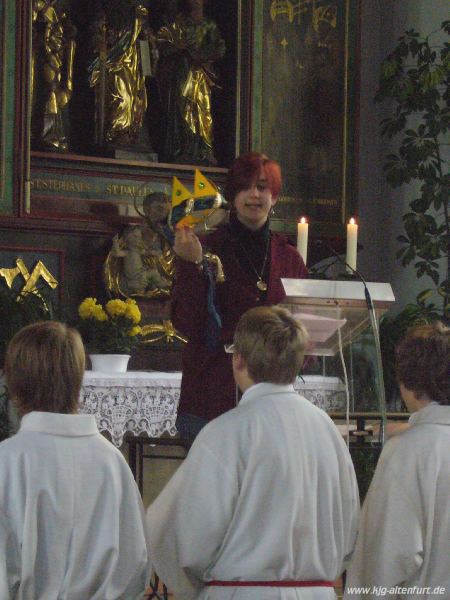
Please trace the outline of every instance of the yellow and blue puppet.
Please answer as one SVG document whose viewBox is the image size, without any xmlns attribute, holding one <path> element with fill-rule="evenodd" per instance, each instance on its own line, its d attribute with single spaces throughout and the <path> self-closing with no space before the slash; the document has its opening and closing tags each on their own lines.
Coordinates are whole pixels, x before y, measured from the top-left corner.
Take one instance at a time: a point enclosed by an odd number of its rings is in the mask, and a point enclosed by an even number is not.
<svg viewBox="0 0 450 600">
<path fill-rule="evenodd" d="M 175 176 L 173 182 L 171 202 L 171 212 L 169 216 L 169 224 L 172 230 L 186 226 L 193 228 L 196 233 L 207 233 L 224 220 L 226 208 L 226 201 L 215 185 L 211 182 L 196 168 L 194 180 L 194 190 L 192 194 Z"/>
</svg>

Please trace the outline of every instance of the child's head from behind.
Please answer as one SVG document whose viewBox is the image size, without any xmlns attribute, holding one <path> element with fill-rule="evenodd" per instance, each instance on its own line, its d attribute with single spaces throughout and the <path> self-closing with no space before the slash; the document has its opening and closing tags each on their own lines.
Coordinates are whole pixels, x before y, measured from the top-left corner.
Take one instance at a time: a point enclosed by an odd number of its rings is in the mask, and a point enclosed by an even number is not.
<svg viewBox="0 0 450 600">
<path fill-rule="evenodd" d="M 234 353 L 244 361 L 249 376 L 254 383 L 266 382 L 277 384 L 289 384 L 293 383 L 302 366 L 308 335 L 302 323 L 292 317 L 288 310 L 275 306 L 273 307 L 259 307 L 248 310 L 241 318 L 236 329 L 234 339 Z"/>
<path fill-rule="evenodd" d="M 9 342 L 5 358 L 4 372 L 7 388 L 20 416 L 32 411 L 64 413 L 76 413 L 85 365 L 85 356 L 83 344 L 79 332 L 55 321 L 43 321 L 24 327 Z"/>
<path fill-rule="evenodd" d="M 415 394 L 418 400 L 424 399 L 446 405 L 450 405 L 450 328 L 438 321 L 431 324 L 418 325 L 409 329 L 404 337 L 396 347 L 396 372 L 398 382 Z"/>
</svg>

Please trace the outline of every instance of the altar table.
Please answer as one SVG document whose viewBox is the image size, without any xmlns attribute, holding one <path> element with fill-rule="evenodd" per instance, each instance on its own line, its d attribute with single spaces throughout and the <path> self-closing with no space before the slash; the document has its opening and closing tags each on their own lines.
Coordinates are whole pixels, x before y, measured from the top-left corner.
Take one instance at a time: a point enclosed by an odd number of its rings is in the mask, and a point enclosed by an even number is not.
<svg viewBox="0 0 450 600">
<path fill-rule="evenodd" d="M 124 436 L 128 431 L 136 436 L 146 434 L 151 438 L 161 437 L 165 432 L 174 437 L 177 432 L 175 424 L 180 393 L 181 373 L 130 371 L 123 373 L 104 373 L 93 371 L 86 371 L 84 377 L 81 391 L 79 412 L 85 414 L 94 414 L 99 430 L 110 434 L 113 443 L 118 447 L 122 446 Z"/>
<path fill-rule="evenodd" d="M 166 433 L 174 437 L 177 433 L 175 424 L 180 393 L 181 373 L 130 371 L 123 373 L 103 373 L 92 371 L 85 371 L 80 400 L 80 413 L 93 414 L 96 418 L 97 424 L 100 431 L 109 433 L 114 444 L 118 447 L 122 445 L 125 433 L 129 432 L 137 436 L 145 434 L 150 438 L 158 438 Z M 305 376 L 297 379 L 294 385 L 295 389 L 317 406 L 329 412 L 345 410 L 345 388 L 338 378 L 318 376 Z"/>
</svg>

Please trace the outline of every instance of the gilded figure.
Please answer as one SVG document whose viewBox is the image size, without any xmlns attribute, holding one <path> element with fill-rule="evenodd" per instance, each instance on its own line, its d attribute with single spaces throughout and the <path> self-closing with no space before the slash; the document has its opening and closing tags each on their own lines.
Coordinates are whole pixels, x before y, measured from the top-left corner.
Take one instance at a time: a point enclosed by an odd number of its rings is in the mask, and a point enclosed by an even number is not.
<svg viewBox="0 0 450 600">
<path fill-rule="evenodd" d="M 171 233 L 167 224 L 170 207 L 169 198 L 163 193 L 154 192 L 150 194 L 144 199 L 142 215 L 146 223 L 128 226 L 121 236 L 115 236 L 112 247 L 105 264 L 105 272 L 106 286 L 109 292 L 127 297 L 165 298 L 170 295 L 174 270 L 173 262 L 174 256 L 171 244 Z"/>
<path fill-rule="evenodd" d="M 128 147 L 136 143 L 143 124 L 147 105 L 147 96 L 145 81 L 139 49 L 139 41 L 149 41 L 150 33 L 147 24 L 148 11 L 142 4 L 130 9 L 128 4 L 114 2 L 108 4 L 109 8 L 98 12 L 95 24 L 95 32 L 93 38 L 94 50 L 97 55 L 88 68 L 90 75 L 89 84 L 95 91 L 96 114 L 96 142 L 98 146 L 109 145 L 116 147 Z"/>
<path fill-rule="evenodd" d="M 164 159 L 171 162 L 216 165 L 213 146 L 213 120 L 211 108 L 211 97 L 212 89 L 217 86 L 217 76 L 213 68 L 214 63 L 223 57 L 225 52 L 225 43 L 215 22 L 204 16 L 204 0 L 187 0 L 184 9 L 178 14 L 173 22 L 161 28 L 157 34 L 157 41 L 160 58 L 157 74 L 158 83 L 166 119 L 166 133 L 164 147 Z"/>
<path fill-rule="evenodd" d="M 76 30 L 65 12 L 61 11 L 56 4 L 56 0 L 33 0 L 32 9 L 32 63 L 31 68 L 32 144 L 34 148 L 55 151 L 68 151 L 68 145 L 64 112 L 72 96 L 73 86 L 73 65 L 76 46 L 75 38 Z"/>
</svg>

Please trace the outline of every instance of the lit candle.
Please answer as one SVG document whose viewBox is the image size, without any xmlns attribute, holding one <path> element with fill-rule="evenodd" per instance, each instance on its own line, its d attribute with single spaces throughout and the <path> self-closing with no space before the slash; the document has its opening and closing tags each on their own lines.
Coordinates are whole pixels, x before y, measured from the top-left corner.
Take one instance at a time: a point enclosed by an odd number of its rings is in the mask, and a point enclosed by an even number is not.
<svg viewBox="0 0 450 600">
<path fill-rule="evenodd" d="M 298 224 L 297 231 L 297 249 L 303 260 L 306 266 L 307 261 L 308 239 L 308 228 L 309 226 L 305 218 L 303 216 Z"/>
<path fill-rule="evenodd" d="M 357 242 L 358 226 L 354 218 L 351 218 L 347 226 L 347 236 L 346 257 L 346 261 L 349 266 L 356 270 L 357 260 Z M 348 266 L 347 268 L 347 272 L 352 272 Z"/>
</svg>

